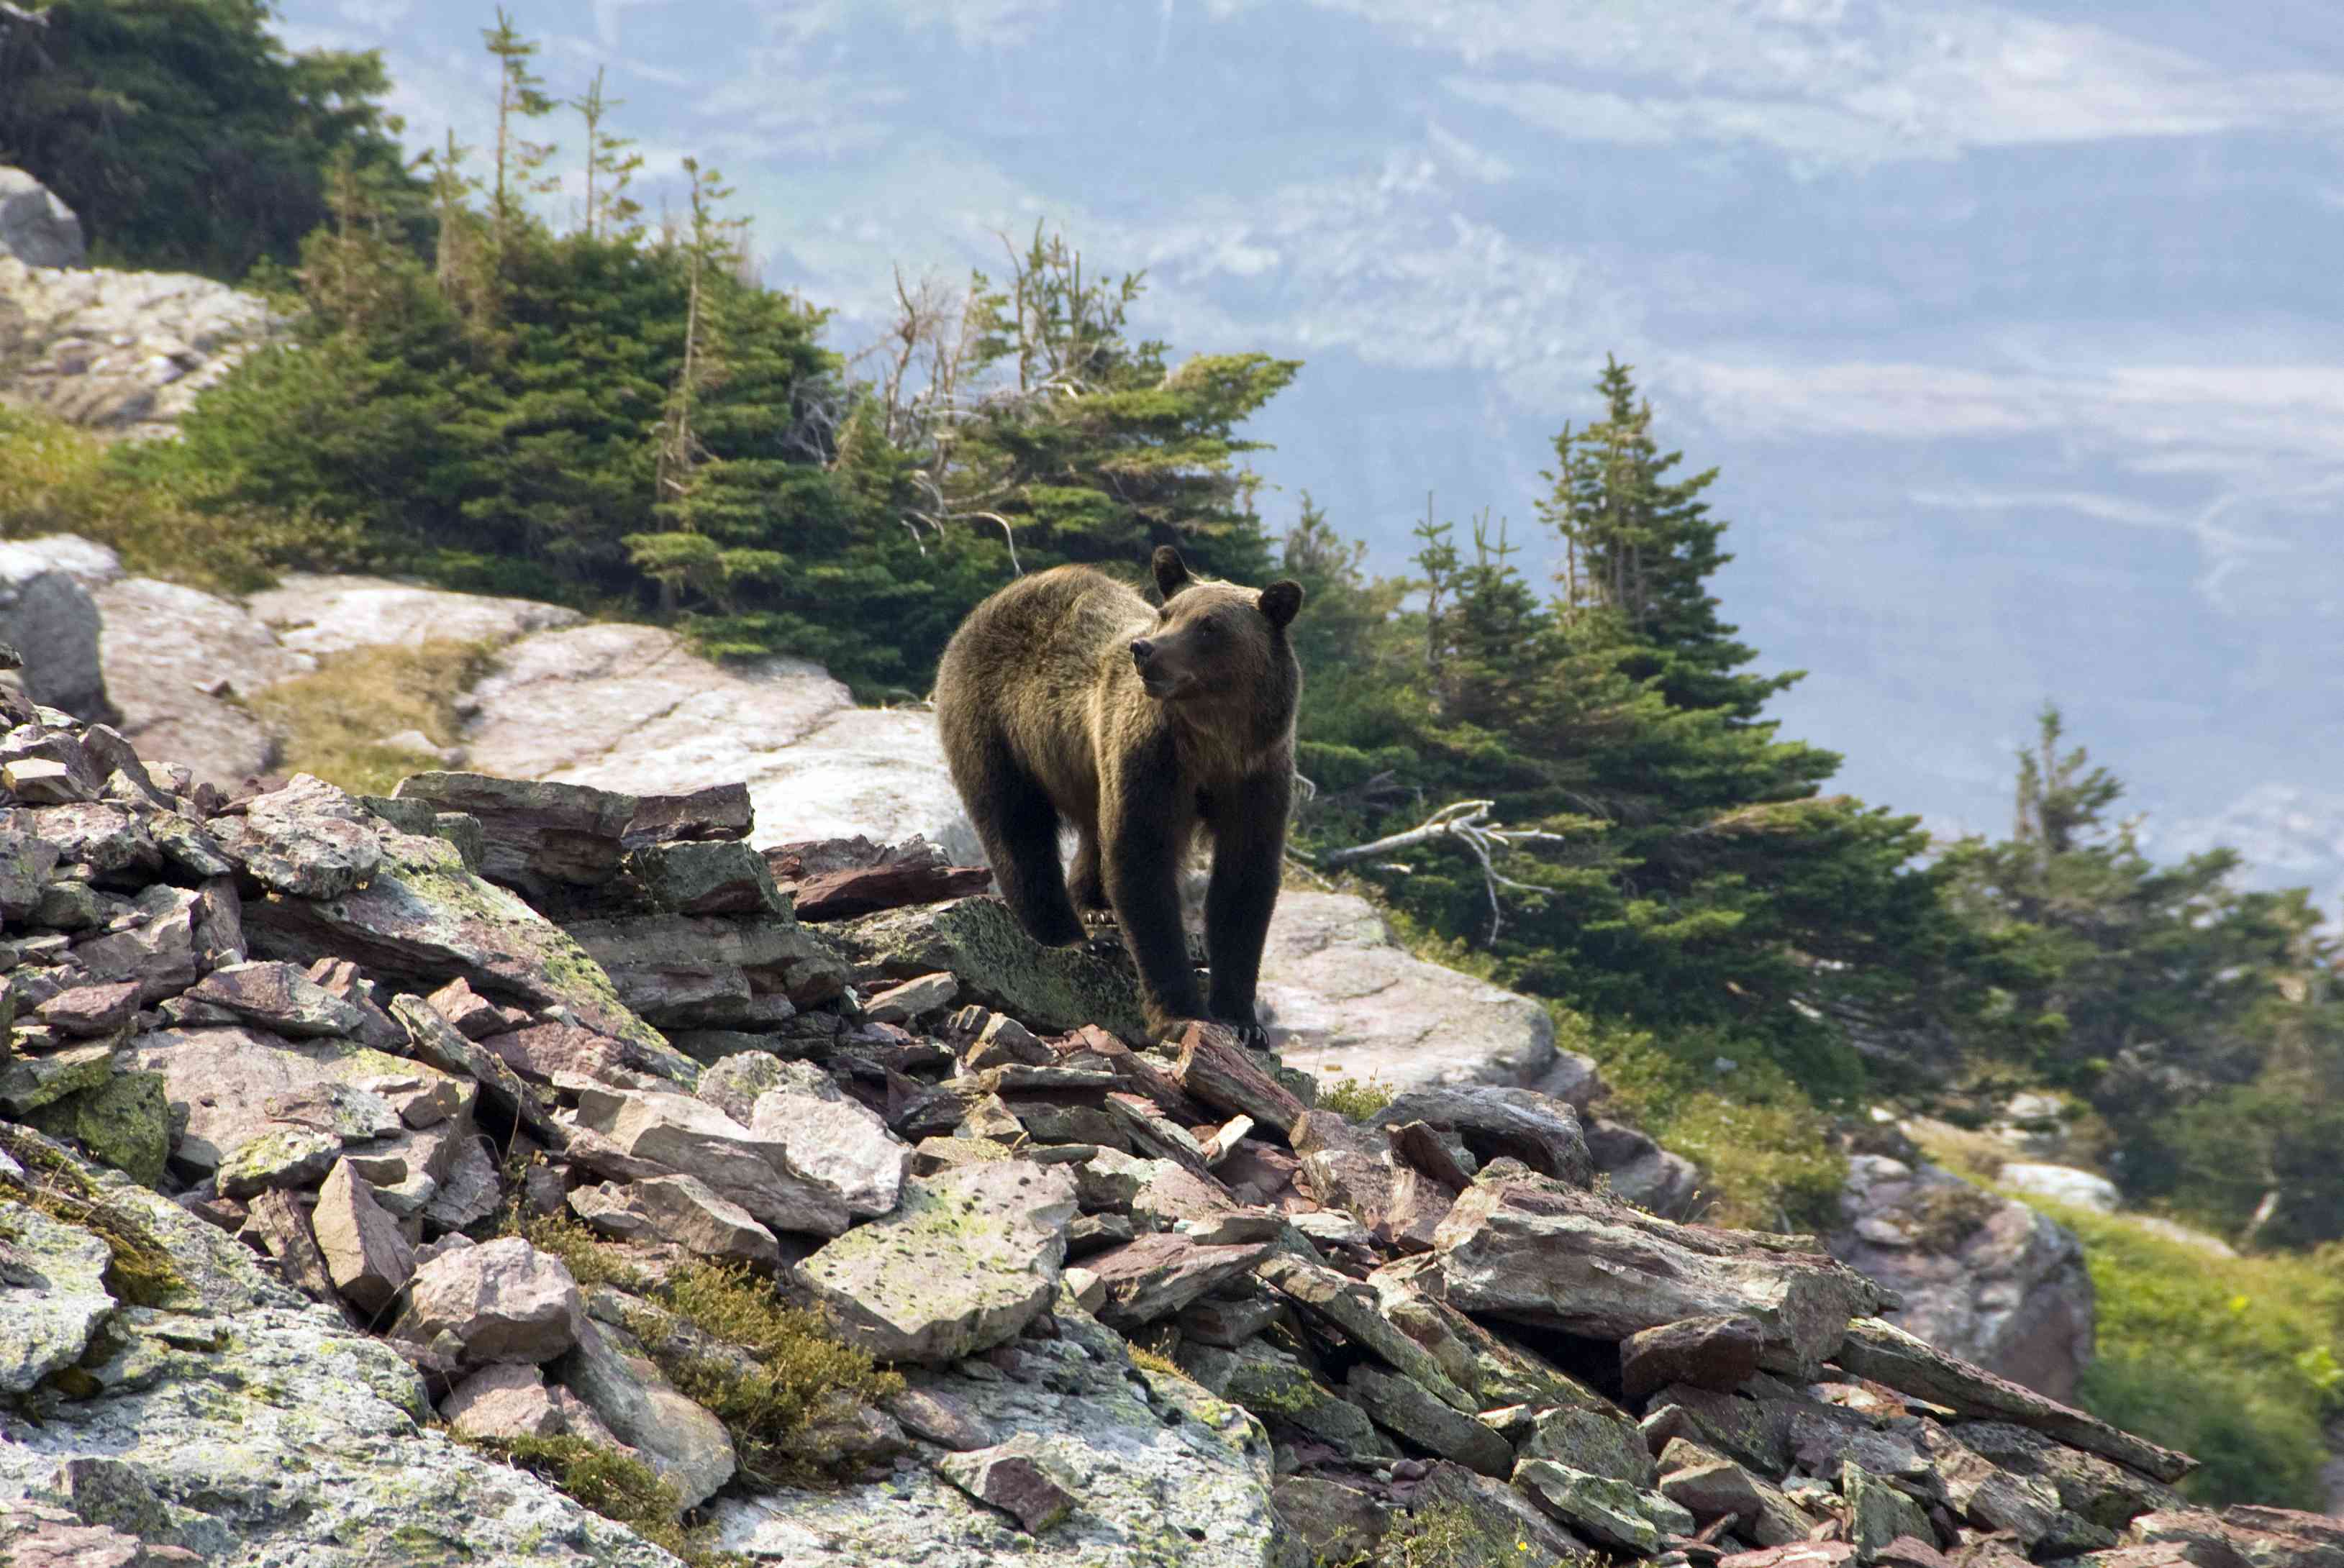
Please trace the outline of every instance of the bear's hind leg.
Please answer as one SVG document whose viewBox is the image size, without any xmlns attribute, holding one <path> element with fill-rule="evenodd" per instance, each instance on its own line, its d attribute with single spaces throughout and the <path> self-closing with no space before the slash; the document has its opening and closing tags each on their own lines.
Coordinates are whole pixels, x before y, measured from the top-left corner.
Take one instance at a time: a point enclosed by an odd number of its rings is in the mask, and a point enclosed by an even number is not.
<svg viewBox="0 0 2344 1568">
<path fill-rule="evenodd" d="M 1111 909 L 1101 870 L 1096 835 L 1091 831 L 1079 834 L 1076 851 L 1066 879 L 1067 891 L 1079 915 L 1086 919 L 1102 920 L 1110 916 Z"/>
<path fill-rule="evenodd" d="M 1022 928 L 1039 943 L 1054 947 L 1074 946 L 1084 940 L 1084 930 L 1061 878 L 1058 846 L 1060 817 L 1040 782 L 1009 759 L 997 753 L 987 759 L 985 778 L 979 787 L 963 793 L 1005 899 Z"/>
</svg>

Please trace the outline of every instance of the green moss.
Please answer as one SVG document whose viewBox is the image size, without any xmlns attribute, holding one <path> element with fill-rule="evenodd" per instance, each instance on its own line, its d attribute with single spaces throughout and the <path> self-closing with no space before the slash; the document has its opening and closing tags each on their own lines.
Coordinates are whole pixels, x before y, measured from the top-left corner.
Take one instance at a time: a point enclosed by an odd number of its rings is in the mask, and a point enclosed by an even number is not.
<svg viewBox="0 0 2344 1568">
<path fill-rule="evenodd" d="M 1550 1558 L 1509 1529 L 1499 1533 L 1512 1539 L 1494 1539 L 1490 1526 L 1460 1503 L 1443 1499 L 1409 1513 L 1387 1533 L 1372 1553 L 1337 1563 L 1322 1558 L 1317 1568 L 1596 1568 L 1602 1559 L 1591 1553 L 1577 1558 Z"/>
<path fill-rule="evenodd" d="M 716 1415 L 732 1436 L 744 1473 L 767 1481 L 815 1479 L 821 1468 L 806 1446 L 814 1427 L 897 1394 L 905 1387 L 899 1374 L 880 1370 L 868 1354 L 842 1342 L 821 1314 L 781 1304 L 769 1283 L 741 1266 L 700 1262 L 678 1268 L 654 1292 L 662 1305 L 703 1333 L 749 1352 L 753 1363 L 744 1370 L 732 1360 L 694 1352 L 666 1325 L 648 1318 L 628 1324 L 676 1389 Z"/>
<path fill-rule="evenodd" d="M 904 1387 L 900 1375 L 880 1370 L 867 1354 L 843 1342 L 822 1315 L 782 1304 L 770 1283 L 740 1265 L 688 1262 L 655 1282 L 631 1264 L 620 1250 L 566 1216 L 524 1216 L 516 1206 L 504 1211 L 497 1227 L 561 1260 L 581 1288 L 607 1285 L 648 1298 L 662 1311 L 629 1313 L 628 1326 L 676 1389 L 716 1415 L 732 1438 L 744 1473 L 769 1482 L 819 1480 L 819 1466 L 805 1462 L 806 1437 L 819 1423 L 890 1397 Z M 750 1354 L 751 1367 L 694 1349 L 679 1322 Z"/>
<path fill-rule="evenodd" d="M 143 1220 L 106 1201 L 104 1191 L 54 1149 L 37 1138 L 0 1122 L 0 1147 L 26 1170 L 32 1184 L 21 1193 L 0 1192 L 0 1205 L 21 1202 L 57 1221 L 92 1232 L 106 1245 L 111 1259 L 103 1280 L 109 1293 L 126 1306 L 165 1306 L 183 1298 L 188 1287 L 165 1246 Z"/>
</svg>

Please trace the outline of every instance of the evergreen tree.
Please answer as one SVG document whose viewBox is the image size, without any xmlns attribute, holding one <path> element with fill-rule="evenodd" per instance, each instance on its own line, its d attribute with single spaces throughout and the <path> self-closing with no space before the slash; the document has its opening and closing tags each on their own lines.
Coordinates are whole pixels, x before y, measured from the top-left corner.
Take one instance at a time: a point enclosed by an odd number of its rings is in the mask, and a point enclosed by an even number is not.
<svg viewBox="0 0 2344 1568">
<path fill-rule="evenodd" d="M 1290 381 L 1299 364 L 1258 354 L 1202 356 L 1171 367 L 1166 344 L 1127 337 L 1127 313 L 1144 287 L 1138 274 L 1109 279 L 1086 270 L 1082 253 L 1038 226 L 1024 253 L 1013 253 L 1005 287 L 977 274 L 924 388 L 898 383 L 887 422 L 921 458 L 910 474 L 918 498 L 907 515 L 932 533 L 980 528 L 998 533 L 1024 569 L 1065 560 L 1142 563 L 1155 545 L 1177 544 L 1201 571 L 1260 581 L 1270 561 L 1268 544 L 1252 504 L 1257 480 L 1238 463 L 1261 444 L 1238 438 L 1234 429 Z M 898 334 L 915 342 L 929 329 L 909 307 Z"/>
<path fill-rule="evenodd" d="M 2080 746 L 2068 748 L 2059 710 L 2046 706 L 2033 749 L 2018 755 L 2012 837 L 1999 842 L 1966 839 L 1945 858 L 1954 900 L 1972 920 L 2016 946 L 2032 978 L 2011 988 L 1998 1043 L 2028 1077 L 2077 1093 L 2115 1129 L 2117 1179 L 2137 1197 L 2166 1197 L 2240 1228 L 2268 1192 L 2292 1199 L 2282 1231 L 2317 1238 L 2344 1233 L 2344 1186 L 2310 1179 L 2310 1149 L 2337 1128 L 2344 1020 L 2328 990 L 2334 955 L 2303 892 L 2246 892 L 2236 887 L 2238 856 L 2222 848 L 2160 867 L 2141 851 L 2137 819 L 2113 815 L 2125 786 Z"/>
<path fill-rule="evenodd" d="M 1348 711 L 1339 738 L 1321 736 L 1306 701 L 1303 762 L 1339 809 L 1305 816 L 1306 849 L 1387 836 L 1457 801 L 1488 800 L 1478 838 L 1460 830 L 1363 872 L 1430 930 L 1482 947 L 1507 984 L 1659 1029 L 1673 1050 L 1780 1063 L 1816 1095 L 1849 1094 L 1862 1079 L 1857 1055 L 1982 1007 L 1984 993 L 1948 967 L 1953 954 L 1976 959 L 1981 943 L 1953 926 L 1933 873 L 1910 864 L 1925 842 L 1916 822 L 1819 792 L 1838 758 L 1779 738 L 1759 709 L 1790 678 L 1745 674 L 1752 655 L 1720 620 L 1705 578 L 1726 558 L 1698 493 L 1714 476 L 1672 482 L 1624 367 L 1612 364 L 1598 387 L 1610 412 L 1596 427 L 1563 438 L 1556 498 L 1547 508 L 1569 551 L 1561 592 L 1547 598 L 1524 580 L 1502 530 L 1478 526 L 1470 559 L 1430 517 L 1420 528 L 1416 605 L 1393 635 L 1420 648 L 1411 681 L 1425 699 L 1396 699 L 1370 720 Z M 1359 809 L 1357 791 L 1383 772 L 1396 783 Z"/>
<path fill-rule="evenodd" d="M 374 192 L 385 224 L 413 242 L 428 225 L 422 190 L 403 173 L 396 117 L 383 112 L 389 84 L 376 53 L 319 52 L 293 57 L 268 31 L 269 8 L 259 0 L 56 0 L 40 11 L 45 25 L 0 25 L 0 160 L 33 173 L 77 213 L 99 264 L 187 270 L 236 281 L 261 259 L 293 265 L 304 237 L 327 218 L 327 172 L 340 156 Z"/>
<path fill-rule="evenodd" d="M 603 128 L 607 118 L 624 105 L 624 100 L 606 98 L 603 89 L 605 71 L 599 67 L 586 95 L 569 103 L 580 115 L 583 124 L 585 150 L 581 226 L 588 238 L 610 238 L 630 243 L 641 237 L 641 206 L 627 193 L 634 176 L 644 163 L 632 138 L 621 137 Z"/>
<path fill-rule="evenodd" d="M 1719 547 L 1726 525 L 1711 516 L 1702 495 L 1718 477 L 1714 467 L 1677 481 L 1665 477 L 1682 460 L 1681 452 L 1662 453 L 1652 437 L 1652 406 L 1637 398 L 1630 367 L 1610 357 L 1597 387 L 1606 403 L 1605 417 L 1576 432 L 1568 424 L 1554 442 L 1559 467 L 1542 473 L 1553 490 L 1539 508 L 1564 547 L 1557 578 L 1562 613 L 1581 638 L 1612 637 L 1622 644 L 1627 673 L 1653 680 L 1673 708 L 1727 711 L 1741 721 L 1755 720 L 1767 700 L 1800 678 L 1796 672 L 1762 678 L 1739 671 L 1756 656 L 1719 618 L 1708 579 L 1733 558 Z"/>
</svg>

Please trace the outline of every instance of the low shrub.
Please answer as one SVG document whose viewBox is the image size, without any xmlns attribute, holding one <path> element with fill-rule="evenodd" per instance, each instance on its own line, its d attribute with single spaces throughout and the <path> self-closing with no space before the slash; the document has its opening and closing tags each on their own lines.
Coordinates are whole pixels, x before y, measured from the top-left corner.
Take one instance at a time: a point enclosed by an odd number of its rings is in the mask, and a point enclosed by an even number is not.
<svg viewBox="0 0 2344 1568">
<path fill-rule="evenodd" d="M 2337 1359 L 2344 1348 L 2344 1246 L 2312 1252 L 2237 1259 L 2145 1230 L 2124 1218 L 2036 1202 L 2082 1237 L 2096 1298 L 2098 1349 L 2078 1384 L 2078 1402 L 2102 1419 L 2198 1457 L 2202 1466 L 2181 1488 L 2196 1501 L 2213 1505 L 2247 1502 L 2318 1510 L 2325 1505 L 2318 1472 L 2325 1458 L 2322 1424 L 2344 1410 L 2344 1377 Z"/>
<path fill-rule="evenodd" d="M 165 454 L 105 438 L 38 412 L 0 407 L 0 538 L 23 538 L 58 533 L 74 533 L 112 548 L 133 574 L 160 578 L 216 592 L 239 594 L 268 587 L 278 572 L 291 568 L 348 566 L 363 556 L 357 530 L 316 517 L 221 501 L 216 482 Z"/>
</svg>

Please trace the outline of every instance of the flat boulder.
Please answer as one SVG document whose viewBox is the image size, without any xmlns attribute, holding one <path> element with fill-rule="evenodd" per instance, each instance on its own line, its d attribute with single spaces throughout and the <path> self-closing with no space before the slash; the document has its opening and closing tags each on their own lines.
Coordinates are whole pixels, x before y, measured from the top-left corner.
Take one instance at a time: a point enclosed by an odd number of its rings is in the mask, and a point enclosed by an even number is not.
<svg viewBox="0 0 2344 1568">
<path fill-rule="evenodd" d="M 581 1187 L 567 1194 L 567 1206 L 596 1233 L 617 1240 L 669 1241 L 702 1256 L 771 1268 L 777 1267 L 781 1260 L 776 1239 L 743 1207 L 725 1199 L 694 1177 L 681 1174 Z"/>
<path fill-rule="evenodd" d="M 1436 1233 L 1436 1250 L 1449 1302 L 1461 1309 L 1617 1342 L 1642 1331 L 1692 1317 L 1737 1314 L 1755 1322 L 1763 1335 L 1763 1363 L 1809 1375 L 1841 1347 L 1850 1319 L 1875 1312 L 1894 1299 L 1865 1278 L 1820 1253 L 1800 1251 L 1778 1239 L 1658 1220 L 1613 1199 L 1548 1182 L 1503 1179 L 1488 1171 L 1456 1203 Z"/>
<path fill-rule="evenodd" d="M 285 1036 L 298 1038 L 337 1036 L 356 1039 L 366 1026 L 366 1016 L 357 1005 L 325 990 L 297 966 L 281 961 L 258 960 L 217 968 L 183 995 L 190 1001 L 217 1008 L 239 1020 Z"/>
<path fill-rule="evenodd" d="M 959 1167 L 906 1181 L 899 1208 L 827 1243 L 799 1266 L 814 1298 L 829 1310 L 845 1339 L 882 1361 L 945 1363 L 1011 1340 L 1047 1307 L 1057 1288 L 1068 1226 L 1076 1209 L 1074 1177 L 1063 1168 L 1012 1160 Z"/>
<path fill-rule="evenodd" d="M 1262 960 L 1259 993 L 1262 1015 L 1284 1062 L 1328 1082 L 1349 1077 L 1401 1090 L 1438 1084 L 1531 1084 L 1552 1070 L 1557 1060 L 1552 1020 L 1539 1002 L 1409 953 L 1371 904 L 1351 894 L 1288 892 L 1279 898 Z"/>
</svg>

